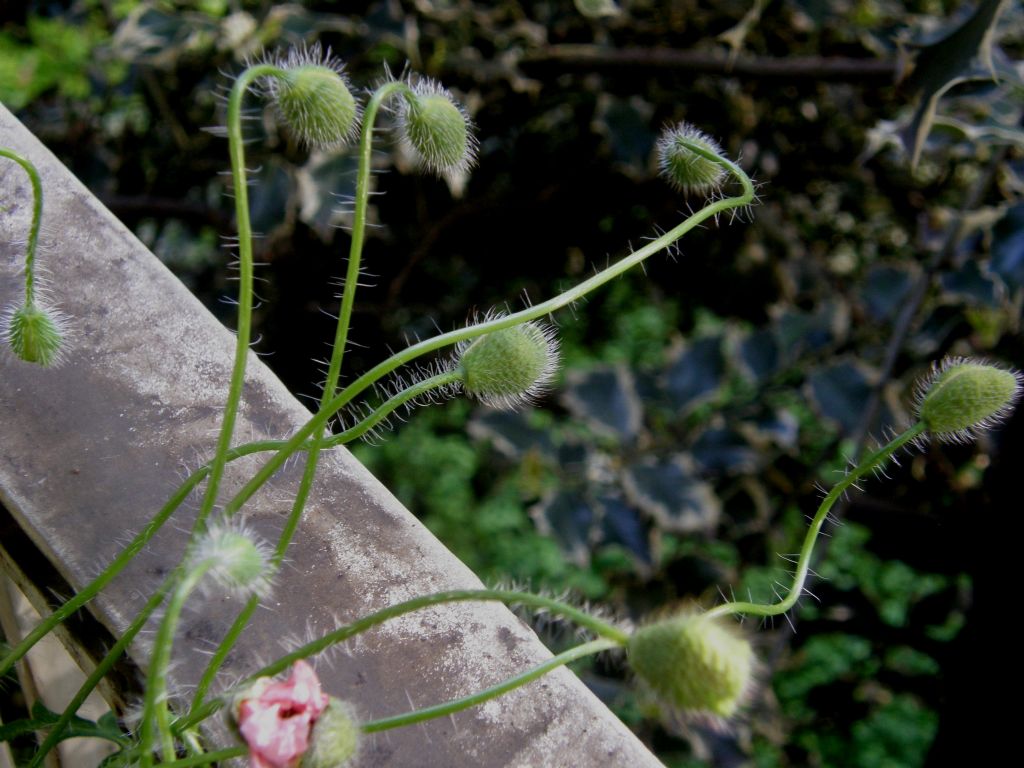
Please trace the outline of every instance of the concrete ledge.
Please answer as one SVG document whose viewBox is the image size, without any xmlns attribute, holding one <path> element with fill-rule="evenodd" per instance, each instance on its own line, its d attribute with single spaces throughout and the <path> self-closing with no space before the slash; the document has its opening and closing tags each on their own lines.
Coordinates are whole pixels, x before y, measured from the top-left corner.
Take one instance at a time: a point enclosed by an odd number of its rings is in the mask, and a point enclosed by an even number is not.
<svg viewBox="0 0 1024 768">
<path fill-rule="evenodd" d="M 45 197 L 41 262 L 55 275 L 49 287 L 55 300 L 74 320 L 75 343 L 63 367 L 49 371 L 0 355 L 0 500 L 21 529 L 70 585 L 85 584 L 158 509 L 185 475 L 212 453 L 233 352 L 233 338 L 199 303 L 10 113 L 0 107 L 0 143 L 30 157 L 40 170 Z M 228 677 L 242 677 L 281 652 L 282 647 L 406 598 L 443 589 L 479 587 L 479 581 L 342 448 L 325 453 L 307 512 L 278 585 L 225 668 Z M 497 700 L 449 718 L 366 738 L 359 766 L 656 766 L 661 764 L 571 673 L 561 670 Z M 551 657 L 530 630 L 502 606 L 467 604 L 426 610 L 389 623 L 341 648 L 318 667 L 328 693 L 355 702 L 362 718 L 376 718 L 473 692 Z M 177 562 L 198 500 L 193 496 L 164 531 L 91 609 L 112 634 L 127 625 L 150 591 Z M 253 358 L 235 442 L 285 437 L 310 416 L 266 367 Z M 0 169 L 0 306 L 18 298 L 21 247 L 29 222 L 32 198 L 23 171 L 6 161 Z M 177 682 L 185 687 L 197 679 L 212 649 L 236 613 L 232 599 L 209 598 L 187 611 L 176 661 Z M 272 541 L 286 516 L 301 467 L 287 467 L 245 509 L 250 525 Z M 257 456 L 233 464 L 224 491 L 235 489 L 261 462 Z M 136 663 L 145 666 L 145 643 L 132 650 Z"/>
</svg>

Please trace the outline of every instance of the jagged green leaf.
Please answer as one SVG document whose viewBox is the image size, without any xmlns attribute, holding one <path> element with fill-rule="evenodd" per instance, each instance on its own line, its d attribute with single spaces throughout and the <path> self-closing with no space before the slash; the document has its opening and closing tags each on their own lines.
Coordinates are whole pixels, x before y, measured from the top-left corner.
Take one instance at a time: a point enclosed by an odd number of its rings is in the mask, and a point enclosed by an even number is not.
<svg viewBox="0 0 1024 768">
<path fill-rule="evenodd" d="M 724 427 L 718 427 L 704 430 L 692 445 L 690 451 L 698 468 L 705 473 L 720 475 L 730 475 L 748 473 L 756 469 L 758 462 L 757 453 L 742 434 L 732 429 Z"/>
<path fill-rule="evenodd" d="M 182 13 L 165 10 L 148 1 L 136 7 L 121 23 L 115 32 L 112 47 L 120 58 L 135 63 L 142 63 L 161 69 L 172 69 L 184 53 L 202 51 L 212 47 L 218 36 L 218 21 L 203 13 Z"/>
<path fill-rule="evenodd" d="M 674 533 L 686 533 L 711 530 L 716 526 L 721 512 L 721 504 L 712 487 L 694 473 L 691 460 L 682 454 L 668 459 L 644 459 L 627 468 L 623 475 L 622 484 L 628 500 L 652 518 L 662 530 Z"/>
<path fill-rule="evenodd" d="M 1002 220 L 998 222 L 993 231 L 992 252 L 990 267 L 991 271 L 1000 277 L 1012 290 L 1024 286 L 1024 202 L 1010 208 Z"/>
<path fill-rule="evenodd" d="M 796 447 L 799 436 L 799 422 L 790 410 L 781 409 L 776 411 L 768 411 L 739 424 L 738 428 L 752 444 L 762 450 L 766 449 L 769 444 L 785 449 L 791 449 Z"/>
<path fill-rule="evenodd" d="M 839 298 L 823 302 L 820 306 L 808 311 L 786 309 L 779 312 L 774 324 L 774 330 L 778 346 L 786 362 L 792 362 L 805 354 L 819 351 L 845 338 L 849 328 L 849 309 Z"/>
<path fill-rule="evenodd" d="M 530 426 L 530 411 L 502 411 L 486 409 L 479 409 L 467 426 L 470 436 L 478 440 L 490 442 L 493 448 L 509 459 L 518 459 L 528 452 L 536 452 L 544 456 L 554 458 L 555 450 L 550 431 Z"/>
<path fill-rule="evenodd" d="M 597 432 L 611 435 L 625 441 L 633 441 L 637 436 L 642 426 L 642 404 L 637 394 L 635 381 L 631 373 L 623 366 L 596 368 L 584 371 L 572 370 L 567 373 L 565 390 L 562 395 L 562 400 L 567 409 L 578 419 L 584 421 Z"/>
<path fill-rule="evenodd" d="M 903 135 L 903 140 L 911 159 L 911 167 L 916 167 L 925 141 L 934 121 L 939 100 L 954 86 L 971 80 L 996 79 L 992 55 L 993 31 L 1000 14 L 1008 4 L 1008 0 L 982 0 L 967 19 L 958 23 L 940 40 L 922 48 L 916 57 L 913 71 L 906 83 L 907 90 L 918 98 L 918 105 Z"/>
<path fill-rule="evenodd" d="M 876 265 L 869 270 L 861 290 L 861 299 L 872 318 L 879 322 L 891 319 L 897 312 L 909 294 L 913 285 L 916 273 L 912 266 L 900 265 Z"/>
<path fill-rule="evenodd" d="M 761 382 L 769 378 L 778 371 L 780 360 L 780 351 L 774 335 L 770 329 L 762 328 L 752 332 L 741 340 L 738 346 L 738 358 L 744 372 L 757 382 Z"/>
<path fill-rule="evenodd" d="M 589 561 L 591 545 L 591 532 L 596 520 L 595 511 L 589 501 L 580 494 L 570 491 L 557 491 L 546 498 L 531 510 L 531 515 L 535 521 L 540 532 L 554 538 L 570 561 L 584 565 Z"/>
<path fill-rule="evenodd" d="M 861 366 L 851 361 L 844 361 L 825 368 L 813 371 L 808 378 L 810 391 L 814 402 L 822 415 L 840 426 L 844 432 L 849 433 L 855 430 L 864 414 L 873 389 L 871 381 Z"/>
<path fill-rule="evenodd" d="M 610 544 L 620 546 L 628 552 L 643 566 L 650 566 L 653 562 L 648 529 L 636 509 L 619 496 L 606 495 L 597 500 L 601 511 L 600 532 L 600 544 L 605 545 Z"/>
<path fill-rule="evenodd" d="M 986 306 L 993 306 L 997 304 L 1000 298 L 1000 287 L 992 275 L 986 273 L 976 261 L 968 260 L 959 269 L 941 275 L 940 281 L 943 289 L 948 293 L 971 304 L 978 304 Z"/>
<path fill-rule="evenodd" d="M 679 410 L 686 410 L 712 394 L 718 387 L 724 374 L 725 362 L 722 350 L 721 337 L 715 336 L 694 341 L 666 370 L 665 390 L 673 406 Z"/>
</svg>

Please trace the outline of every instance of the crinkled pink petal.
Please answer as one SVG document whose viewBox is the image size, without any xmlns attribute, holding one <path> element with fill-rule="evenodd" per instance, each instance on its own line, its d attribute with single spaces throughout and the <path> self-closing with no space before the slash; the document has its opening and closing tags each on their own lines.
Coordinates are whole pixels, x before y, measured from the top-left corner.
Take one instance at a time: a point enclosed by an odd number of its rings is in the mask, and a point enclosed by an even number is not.
<svg viewBox="0 0 1024 768">
<path fill-rule="evenodd" d="M 278 702 L 285 704 L 296 710 L 310 710 L 314 719 L 327 707 L 328 696 L 322 692 L 320 684 L 315 672 L 309 664 L 303 661 L 298 661 L 293 666 L 292 673 L 286 680 L 270 683 L 259 696 L 260 701 L 269 703 Z"/>
<path fill-rule="evenodd" d="M 297 764 L 307 749 L 313 724 L 328 703 L 328 697 L 322 693 L 316 674 L 307 663 L 300 661 L 293 666 L 292 674 L 284 681 L 263 683 L 253 687 L 254 696 L 243 700 L 238 707 L 237 718 L 240 732 L 248 745 L 253 768 L 291 768 Z"/>
<path fill-rule="evenodd" d="M 307 711 L 283 717 L 281 705 L 277 704 L 265 705 L 257 701 L 249 710 L 240 714 L 240 730 L 248 745 L 251 753 L 264 759 L 272 768 L 286 768 L 297 758 L 302 756 L 308 747 L 308 738 L 313 721 Z"/>
</svg>

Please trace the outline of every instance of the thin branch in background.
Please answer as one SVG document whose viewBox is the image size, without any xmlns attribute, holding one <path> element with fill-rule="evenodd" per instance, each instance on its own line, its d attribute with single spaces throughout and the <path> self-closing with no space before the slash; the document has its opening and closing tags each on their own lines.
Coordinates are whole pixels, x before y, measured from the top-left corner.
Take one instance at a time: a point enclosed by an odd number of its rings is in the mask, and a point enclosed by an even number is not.
<svg viewBox="0 0 1024 768">
<path fill-rule="evenodd" d="M 808 56 L 769 57 L 765 56 L 734 56 L 715 50 L 681 50 L 669 48 L 610 48 L 586 44 L 558 44 L 525 53 L 519 61 L 520 67 L 529 74 L 556 67 L 559 71 L 626 70 L 645 70 L 653 72 L 673 71 L 764 79 L 811 80 L 818 82 L 856 82 L 860 84 L 893 84 L 900 70 L 896 59 Z"/>
</svg>

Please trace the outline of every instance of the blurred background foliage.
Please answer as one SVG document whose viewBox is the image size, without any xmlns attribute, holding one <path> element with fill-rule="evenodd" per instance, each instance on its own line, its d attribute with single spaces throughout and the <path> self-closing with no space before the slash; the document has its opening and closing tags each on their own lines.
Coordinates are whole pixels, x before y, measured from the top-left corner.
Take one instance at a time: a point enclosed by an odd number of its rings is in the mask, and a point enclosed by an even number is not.
<svg viewBox="0 0 1024 768">
<path fill-rule="evenodd" d="M 656 178 L 652 144 L 662 124 L 686 118 L 714 136 L 759 181 L 762 200 L 741 222 L 722 221 L 687 236 L 679 248 L 558 317 L 565 358 L 564 380 L 540 408 L 516 414 L 490 412 L 462 401 L 420 411 L 378 446 L 358 446 L 355 453 L 485 581 L 510 580 L 600 601 L 626 619 L 730 592 L 768 600 L 789 566 L 774 553 L 794 553 L 823 486 L 889 427 L 907 421 L 912 381 L 943 354 L 968 354 L 1024 366 L 1020 328 L 1024 295 L 1024 133 L 1021 129 L 1024 15 L 1017 3 L 868 0 L 546 1 L 386 0 L 298 3 L 132 0 L 0 1 L 0 98 L 216 313 L 231 324 L 231 274 L 222 240 L 233 233 L 225 142 L 206 129 L 220 124 L 229 76 L 263 51 L 318 41 L 342 58 L 359 88 L 410 69 L 441 80 L 468 105 L 482 140 L 479 163 L 470 177 L 446 183 L 419 175 L 382 132 L 365 261 L 372 278 L 359 299 L 346 371 L 357 374 L 412 337 L 462 325 L 472 313 L 546 296 L 677 220 L 689 205 Z M 981 710 L 996 747 L 1012 715 L 982 701 L 982 686 L 1003 677 L 1001 600 L 1016 552 L 1014 535 L 993 535 L 1021 505 L 1009 482 L 1020 459 L 1024 417 L 975 446 L 928 446 L 845 503 L 807 598 L 789 619 L 756 631 L 763 681 L 742 721 L 726 733 L 695 722 L 668 722 L 606 661 L 581 674 L 669 766 L 941 766 L 965 748 L 983 765 L 986 743 L 973 726 Z M 314 397 L 332 328 L 356 163 L 350 152 L 306 154 L 253 98 L 248 133 L 260 270 L 259 351 L 294 392 Z M 555 645 L 559 628 L 541 628 Z"/>
</svg>

